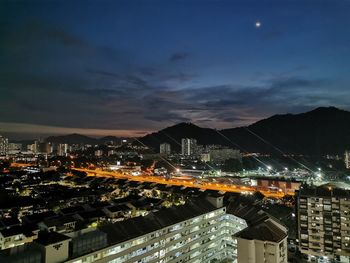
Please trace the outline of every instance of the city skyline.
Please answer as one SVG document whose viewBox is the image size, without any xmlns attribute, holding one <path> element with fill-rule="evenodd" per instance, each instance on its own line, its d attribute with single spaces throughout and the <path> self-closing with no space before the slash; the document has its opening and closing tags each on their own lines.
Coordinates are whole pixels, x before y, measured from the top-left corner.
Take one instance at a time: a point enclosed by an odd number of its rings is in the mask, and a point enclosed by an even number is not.
<svg viewBox="0 0 350 263">
<path fill-rule="evenodd" d="M 113 135 L 122 136 L 138 136 L 181 122 L 192 122 L 202 127 L 228 128 L 249 124 L 274 114 L 299 113 L 321 106 L 335 106 L 349 110 L 348 71 L 350 64 L 345 58 L 349 56 L 350 33 L 347 18 L 350 8 L 348 1 L 308 3 L 304 1 L 288 1 L 282 4 L 277 1 L 185 1 L 160 2 L 130 1 L 78 2 L 73 4 L 59 1 L 47 3 L 38 1 L 14 2 L 1 2 L 1 31 L 0 54 L 4 59 L 1 65 L 0 89 L 3 95 L 0 99 L 0 124 L 2 133 L 31 134 L 66 134 L 75 132 L 95 136 Z"/>
</svg>

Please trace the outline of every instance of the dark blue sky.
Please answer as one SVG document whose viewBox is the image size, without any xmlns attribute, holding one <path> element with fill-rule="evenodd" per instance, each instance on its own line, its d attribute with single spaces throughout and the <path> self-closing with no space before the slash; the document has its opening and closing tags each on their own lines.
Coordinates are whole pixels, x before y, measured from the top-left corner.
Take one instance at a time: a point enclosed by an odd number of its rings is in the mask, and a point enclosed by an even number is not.
<svg viewBox="0 0 350 263">
<path fill-rule="evenodd" d="M 337 106 L 344 109 L 350 109 L 350 60 L 350 1 L 345 0 L 313 1 L 309 0 L 243 1 L 188 1 L 30 1 L 0 1 L 0 133 L 44 134 L 78 132 L 93 135 L 135 135 L 155 130 L 183 121 L 191 121 L 203 127 L 225 128 L 248 124 L 276 113 L 301 112 L 320 106 Z M 254 26 L 257 21 L 262 22 L 260 27 Z"/>
</svg>

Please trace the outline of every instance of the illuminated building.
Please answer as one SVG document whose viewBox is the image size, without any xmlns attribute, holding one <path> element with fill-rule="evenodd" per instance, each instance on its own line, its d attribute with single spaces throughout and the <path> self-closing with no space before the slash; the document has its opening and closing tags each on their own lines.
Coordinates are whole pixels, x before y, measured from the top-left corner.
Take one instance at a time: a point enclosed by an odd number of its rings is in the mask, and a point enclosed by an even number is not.
<svg viewBox="0 0 350 263">
<path fill-rule="evenodd" d="M 259 208 L 249 205 L 242 205 L 237 199 L 236 202 L 231 202 L 227 208 L 227 213 L 235 215 L 238 218 L 244 219 L 247 225 L 247 227 L 234 235 L 236 239 L 237 247 L 237 259 L 238 263 L 287 263 L 288 258 L 287 255 L 287 244 L 288 232 L 287 228 L 280 223 L 265 212 Z"/>
<path fill-rule="evenodd" d="M 181 142 L 181 154 L 185 156 L 190 156 L 196 153 L 197 143 L 196 139 L 190 138 L 183 138 Z"/>
<path fill-rule="evenodd" d="M 345 151 L 345 165 L 346 169 L 350 169 L 350 151 Z"/>
<path fill-rule="evenodd" d="M 9 143 L 9 147 L 8 148 L 10 153 L 18 153 L 22 151 L 22 144 L 18 143 Z"/>
<path fill-rule="evenodd" d="M 103 156 L 103 151 L 101 150 L 96 150 L 94 153 L 96 157 L 99 157 Z"/>
<path fill-rule="evenodd" d="M 162 143 L 164 144 L 160 144 L 160 154 L 165 155 L 170 155 L 171 153 L 171 145 L 167 143 Z"/>
<path fill-rule="evenodd" d="M 350 191 L 340 188 L 333 184 L 327 184 L 320 186 L 302 186 L 297 193 L 297 210 L 298 228 L 299 248 L 302 253 L 318 257 L 326 257 L 330 259 L 347 260 L 342 262 L 347 262 L 350 255 Z"/>
<path fill-rule="evenodd" d="M 70 262 L 68 263 L 99 262 L 117 263 L 128 262 L 171 262 L 178 263 L 183 262 L 202 263 L 221 262 L 225 261 L 238 263 L 286 263 L 287 232 L 285 228 L 261 210 L 251 206 L 245 206 L 232 202 L 227 207 L 223 206 L 223 195 L 213 194 L 204 199 L 195 199 L 183 205 L 151 212 L 144 216 L 133 217 L 126 220 L 113 223 L 103 224 L 97 228 L 89 228 L 63 235 L 55 232 L 45 232 L 32 242 L 16 249 L 7 249 L 0 252 L 0 262 L 33 262 L 28 259 L 28 254 L 36 259 L 41 258 L 41 262 L 47 263 Z"/>
<path fill-rule="evenodd" d="M 8 139 L 0 135 L 0 155 L 6 155 L 8 153 L 9 147 Z"/>
<path fill-rule="evenodd" d="M 270 218 L 252 227 L 249 227 L 236 234 L 237 241 L 238 261 L 240 263 L 287 263 L 287 229 L 283 226 L 279 224 L 275 221 Z"/>
<path fill-rule="evenodd" d="M 210 154 L 208 153 L 202 153 L 200 156 L 201 161 L 204 162 L 210 162 Z"/>
<path fill-rule="evenodd" d="M 60 156 L 66 156 L 68 152 L 69 147 L 68 144 L 59 144 L 57 148 L 57 155 Z"/>
</svg>

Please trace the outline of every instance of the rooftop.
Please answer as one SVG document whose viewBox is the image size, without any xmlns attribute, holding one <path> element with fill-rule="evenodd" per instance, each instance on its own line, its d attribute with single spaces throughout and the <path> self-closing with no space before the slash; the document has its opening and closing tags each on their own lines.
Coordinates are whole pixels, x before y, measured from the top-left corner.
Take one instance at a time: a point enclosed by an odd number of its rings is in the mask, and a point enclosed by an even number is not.
<svg viewBox="0 0 350 263">
<path fill-rule="evenodd" d="M 302 185 L 299 190 L 299 196 L 308 196 L 313 197 L 311 196 L 318 197 L 330 197 L 334 196 L 335 197 L 339 197 L 350 198 L 350 190 L 346 190 L 345 187 L 349 185 L 346 185 L 342 184 L 333 182 L 334 183 L 329 183 L 322 185 L 318 186 L 314 186 Z"/>
<path fill-rule="evenodd" d="M 115 244 L 123 242 L 134 238 L 172 225 L 189 219 L 209 212 L 217 209 L 207 201 L 202 199 L 195 202 L 189 202 L 184 205 L 180 206 L 163 209 L 153 213 L 150 213 L 146 216 L 142 216 L 133 218 L 120 222 L 112 224 L 101 226 L 100 230 L 107 233 L 108 237 L 108 244 Z"/>
<path fill-rule="evenodd" d="M 234 236 L 250 240 L 254 240 L 269 241 L 278 243 L 283 240 L 287 236 L 287 232 L 282 229 L 279 227 L 269 219 L 254 226 L 250 226 L 239 232 Z"/>
<path fill-rule="evenodd" d="M 57 243 L 70 239 L 71 238 L 67 236 L 56 232 L 41 232 L 35 242 L 37 243 L 45 246 Z"/>
<path fill-rule="evenodd" d="M 246 205 L 238 204 L 235 202 L 231 202 L 227 207 L 227 213 L 232 214 L 236 216 L 245 220 L 248 225 L 248 226 L 253 225 L 253 226 L 260 223 L 265 221 L 265 220 L 269 219 L 269 215 L 267 213 L 260 209 L 252 205 Z"/>
<path fill-rule="evenodd" d="M 29 225 L 16 225 L 9 228 L 2 229 L 0 232 L 4 237 L 8 237 L 17 235 L 22 234 L 23 234 L 26 236 L 33 236 L 33 231 L 38 230 L 38 228 L 37 226 Z"/>
</svg>

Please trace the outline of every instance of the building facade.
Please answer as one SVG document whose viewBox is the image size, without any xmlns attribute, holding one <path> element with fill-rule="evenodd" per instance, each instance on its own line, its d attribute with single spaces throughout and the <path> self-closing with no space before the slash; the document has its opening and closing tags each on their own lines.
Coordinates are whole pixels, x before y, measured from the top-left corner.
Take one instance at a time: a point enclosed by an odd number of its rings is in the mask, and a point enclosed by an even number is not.
<svg viewBox="0 0 350 263">
<path fill-rule="evenodd" d="M 18 153 L 22 151 L 22 144 L 18 143 L 9 143 L 8 146 L 9 144 L 8 149 L 10 154 L 13 154 Z"/>
<path fill-rule="evenodd" d="M 6 138 L 0 135 L 0 155 L 7 155 L 9 150 L 9 145 L 8 138 Z"/>
<path fill-rule="evenodd" d="M 204 204 L 198 205 L 190 204 L 179 208 L 160 211 L 153 215 L 132 219 L 103 227 L 101 230 L 109 235 L 113 235 L 116 240 L 106 248 L 82 256 L 71 260 L 70 263 L 93 262 L 107 262 L 111 263 L 132 262 L 211 262 L 227 259 L 231 259 L 234 263 L 236 260 L 236 243 L 232 236 L 246 226 L 244 221 L 232 215 L 226 215 L 226 207 L 215 208 L 209 204 Z M 127 233 L 129 230 L 144 232 L 144 233 L 135 234 Z"/>
<path fill-rule="evenodd" d="M 171 153 L 171 145 L 168 143 L 164 143 L 160 144 L 160 154 L 163 155 L 170 155 Z"/>
<path fill-rule="evenodd" d="M 213 195 L 204 199 L 196 199 L 188 202 L 184 205 L 164 209 L 141 216 L 114 223 L 103 224 L 96 229 L 90 228 L 64 234 L 49 231 L 39 235 L 29 246 L 24 246 L 15 250 L 7 249 L 0 252 L 0 261 L 11 263 L 16 262 L 31 263 L 40 258 L 42 263 L 57 263 L 61 262 L 78 263 L 121 263 L 125 262 L 196 263 L 230 262 L 237 263 L 286 263 L 287 237 L 286 230 L 262 211 L 256 210 L 249 206 L 241 207 L 231 202 L 229 206 L 223 206 L 223 196 Z"/>
<path fill-rule="evenodd" d="M 350 151 L 346 150 L 348 151 L 345 151 L 344 162 L 345 160 L 345 165 L 346 169 L 350 169 Z"/>
<path fill-rule="evenodd" d="M 68 144 L 58 144 L 57 149 L 57 155 L 60 156 L 66 156 L 68 152 L 69 146 Z"/>
<path fill-rule="evenodd" d="M 255 226 L 246 229 L 240 232 L 236 235 L 237 239 L 238 263 L 288 263 L 287 248 L 287 229 L 280 225 L 275 221 L 269 219 Z"/>
<path fill-rule="evenodd" d="M 104 225 L 95 230 L 84 233 L 69 234 L 65 240 L 53 232 L 60 239 L 47 238 L 44 243 L 40 238 L 35 241 L 41 248 L 41 257 L 44 263 L 63 262 L 76 263 L 97 262 L 101 263 L 144 262 L 170 262 L 174 263 L 187 262 L 218 262 L 227 259 L 231 262 L 237 262 L 237 243 L 233 236 L 247 226 L 245 221 L 233 215 L 226 213 L 226 207 L 222 207 L 222 200 L 214 199 L 203 202 L 191 202 L 181 206 L 161 210 L 157 212 L 115 223 Z M 0 258 L 4 257 L 9 263 L 13 257 L 25 259 L 30 250 L 24 255 L 20 249 L 10 256 L 7 250 L 0 253 Z"/>
<path fill-rule="evenodd" d="M 234 215 L 239 218 L 244 219 L 247 225 L 243 230 L 235 234 L 237 241 L 237 259 L 238 263 L 288 263 L 287 247 L 288 229 L 276 219 L 272 217 L 260 208 L 252 205 L 242 204 L 238 197 L 237 200 L 231 202 L 227 208 L 227 212 Z"/>
<path fill-rule="evenodd" d="M 196 153 L 197 145 L 197 140 L 192 138 L 183 138 L 181 142 L 181 154 L 185 156 L 190 156 L 195 154 Z"/>
<path fill-rule="evenodd" d="M 305 186 L 301 187 L 297 194 L 297 208 L 298 228 L 299 248 L 302 253 L 317 257 L 326 257 L 332 259 L 336 259 L 342 262 L 349 262 L 350 250 L 350 191 L 342 189 L 332 184 L 327 184 L 318 187 L 312 186 Z"/>
</svg>

